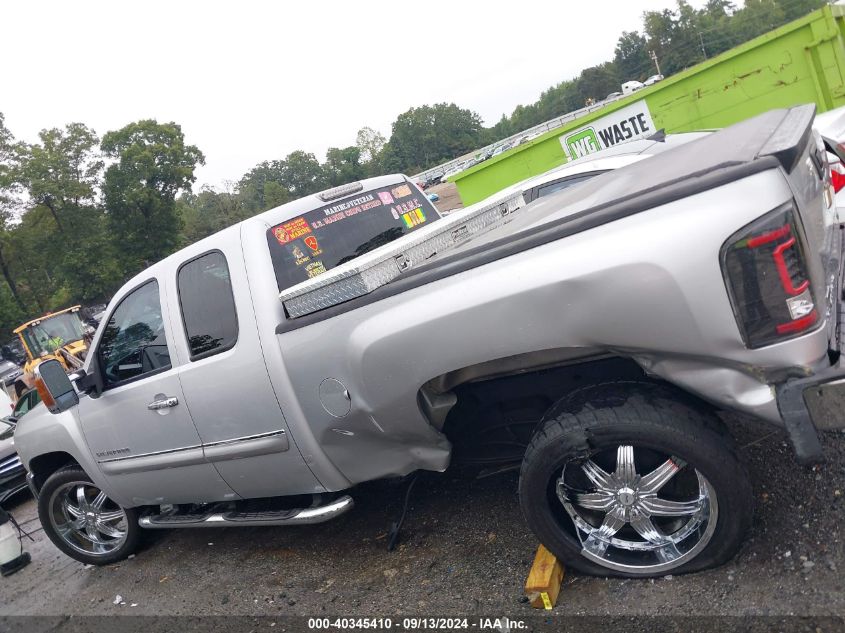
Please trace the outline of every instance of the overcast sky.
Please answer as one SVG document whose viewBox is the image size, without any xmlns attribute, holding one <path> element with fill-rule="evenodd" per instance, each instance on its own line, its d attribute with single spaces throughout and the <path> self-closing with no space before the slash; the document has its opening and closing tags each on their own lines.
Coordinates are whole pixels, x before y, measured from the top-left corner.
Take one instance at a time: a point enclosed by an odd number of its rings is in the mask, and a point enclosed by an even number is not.
<svg viewBox="0 0 845 633">
<path fill-rule="evenodd" d="M 623 30 L 641 30 L 642 11 L 675 6 L 673 0 L 629 0 L 481 2 L 427 0 L 418 2 L 374 1 L 165 1 L 41 2 L 10 0 L 3 2 L 0 26 L 0 109 L 16 138 L 34 142 L 40 129 L 80 121 L 102 134 L 144 117 L 180 123 L 189 143 L 197 144 L 208 161 L 198 172 L 197 185 L 235 180 L 261 160 L 281 158 L 297 148 L 314 153 L 322 162 L 327 147 L 354 145 L 358 129 L 369 125 L 387 136 L 397 115 L 413 106 L 449 101 L 478 112 L 489 126 L 518 105 L 533 102 L 547 87 L 576 75 L 581 69 L 612 58 L 616 40 Z"/>
</svg>

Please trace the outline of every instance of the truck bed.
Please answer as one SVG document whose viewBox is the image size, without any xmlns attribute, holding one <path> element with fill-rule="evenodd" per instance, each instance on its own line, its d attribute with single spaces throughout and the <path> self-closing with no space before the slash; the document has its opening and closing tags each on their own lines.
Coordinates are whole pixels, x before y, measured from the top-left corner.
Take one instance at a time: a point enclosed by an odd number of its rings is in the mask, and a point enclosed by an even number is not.
<svg viewBox="0 0 845 633">
<path fill-rule="evenodd" d="M 579 186 L 536 201 L 461 243 L 452 244 L 409 266 L 360 292 L 361 280 L 349 272 L 361 264 L 354 261 L 287 290 L 280 298 L 286 304 L 291 299 L 310 295 L 316 308 L 293 315 L 278 327 L 280 332 L 304 326 L 457 273 L 689 196 L 714 188 L 765 170 L 780 167 L 790 173 L 811 135 L 815 105 L 806 105 L 788 109 L 774 110 L 643 161 L 597 177 Z M 406 256 L 417 243 L 411 235 L 374 252 L 366 265 L 411 258 Z M 448 227 L 453 231 L 460 227 L 453 218 Z"/>
</svg>

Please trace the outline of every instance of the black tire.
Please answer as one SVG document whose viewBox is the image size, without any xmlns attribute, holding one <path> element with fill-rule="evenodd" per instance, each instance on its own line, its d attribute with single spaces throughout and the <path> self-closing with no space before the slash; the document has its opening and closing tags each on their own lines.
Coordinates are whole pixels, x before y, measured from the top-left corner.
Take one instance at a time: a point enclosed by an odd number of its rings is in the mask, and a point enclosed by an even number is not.
<svg viewBox="0 0 845 633">
<path fill-rule="evenodd" d="M 749 478 L 737 455 L 732 440 L 717 417 L 705 408 L 661 384 L 644 383 L 612 383 L 584 388 L 552 407 L 530 442 L 522 463 L 519 486 L 520 506 L 529 526 L 543 544 L 567 566 L 589 575 L 624 577 L 650 577 L 693 572 L 723 564 L 736 554 L 751 524 L 753 499 Z M 555 493 L 556 483 L 567 464 L 577 465 L 589 457 L 621 445 L 629 445 L 647 452 L 667 454 L 685 460 L 695 476 L 700 473 L 710 484 L 717 500 L 717 518 L 706 543 L 697 553 L 690 551 L 689 558 L 670 570 L 613 569 L 586 556 L 572 519 Z"/>
<path fill-rule="evenodd" d="M 50 475 L 39 492 L 38 503 L 38 514 L 45 533 L 57 548 L 70 557 L 80 562 L 95 565 L 105 565 L 117 562 L 136 552 L 139 546 L 142 528 L 138 525 L 138 510 L 123 508 L 111 501 L 109 503 L 123 511 L 126 515 L 125 526 L 125 537 L 120 545 L 113 550 L 105 553 L 86 553 L 74 548 L 60 535 L 51 519 L 50 506 L 53 501 L 54 493 L 64 486 L 77 482 L 88 482 L 93 489 L 97 486 L 79 465 L 72 465 L 61 469 Z"/>
</svg>

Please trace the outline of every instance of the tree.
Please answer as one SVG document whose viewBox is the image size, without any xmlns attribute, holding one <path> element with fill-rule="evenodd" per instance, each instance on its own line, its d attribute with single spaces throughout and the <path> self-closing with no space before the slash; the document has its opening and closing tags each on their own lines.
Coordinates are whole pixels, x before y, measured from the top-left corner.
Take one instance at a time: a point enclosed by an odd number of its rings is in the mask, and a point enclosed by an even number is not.
<svg viewBox="0 0 845 633">
<path fill-rule="evenodd" d="M 479 115 L 469 110 L 460 108 L 454 104 L 441 103 L 433 106 L 423 106 L 411 109 L 399 115 L 393 124 L 391 137 L 389 143 L 396 164 L 403 171 L 412 172 L 433 166 L 445 160 L 451 159 L 478 147 L 482 140 L 482 121 Z"/>
<path fill-rule="evenodd" d="M 365 126 L 358 131 L 356 138 L 356 146 L 360 151 L 360 162 L 367 163 L 375 159 L 382 150 L 386 142 L 386 140 L 382 134 L 371 128 Z"/>
<path fill-rule="evenodd" d="M 615 49 L 614 62 L 620 75 L 625 81 L 634 80 L 641 80 L 650 75 L 653 65 L 649 55 L 648 42 L 638 31 L 625 32 L 620 36 Z"/>
<path fill-rule="evenodd" d="M 20 203 L 18 196 L 20 189 L 19 152 L 20 146 L 16 145 L 12 134 L 5 125 L 4 115 L 0 112 L 0 269 L 7 284 L 11 295 L 21 313 L 26 313 L 27 307 L 20 294 L 15 279 L 10 270 L 8 250 L 10 224 L 19 207 Z"/>
<path fill-rule="evenodd" d="M 284 160 L 284 166 L 282 172 L 283 179 L 282 183 L 295 198 L 315 193 L 325 188 L 326 184 L 325 175 L 322 168 L 313 153 L 307 153 L 300 150 L 296 150 L 288 155 Z"/>
<path fill-rule="evenodd" d="M 241 195 L 237 191 L 237 184 L 230 181 L 226 181 L 221 191 L 204 184 L 198 195 L 188 192 L 184 193 L 178 198 L 176 207 L 183 224 L 182 236 L 184 245 L 190 244 L 247 218 L 254 214 L 248 207 Z"/>
<path fill-rule="evenodd" d="M 326 160 L 323 166 L 323 172 L 328 186 L 332 187 L 360 180 L 366 176 L 366 170 L 361 161 L 361 149 L 355 145 L 341 149 L 337 148 L 328 148 Z"/>
<path fill-rule="evenodd" d="M 26 184 L 31 201 L 48 209 L 60 230 L 65 230 L 65 224 L 72 221 L 68 216 L 72 210 L 93 202 L 104 163 L 96 153 L 98 138 L 95 132 L 81 123 L 71 123 L 63 129 L 56 128 L 40 131 L 39 136 L 41 142 L 21 148 L 25 155 L 21 167 L 22 180 Z"/>
<path fill-rule="evenodd" d="M 180 243 L 181 218 L 176 209 L 176 195 L 188 189 L 195 180 L 194 169 L 204 163 L 204 156 L 197 147 L 186 143 L 180 126 L 172 122 L 161 124 L 154 120 L 143 120 L 106 134 L 103 138 L 101 149 L 107 157 L 115 161 L 106 169 L 103 192 L 110 227 L 123 272 L 130 275 L 171 253 Z"/>
<path fill-rule="evenodd" d="M 284 184 L 285 180 L 285 162 L 281 160 L 261 162 L 241 177 L 236 186 L 238 194 L 248 210 L 255 214 L 287 202 L 291 198 L 290 192 Z"/>
<path fill-rule="evenodd" d="M 582 103 L 588 99 L 592 99 L 597 101 L 604 98 L 608 94 L 619 90 L 621 82 L 618 70 L 612 62 L 606 62 L 606 63 L 586 69 L 582 72 L 576 83 L 578 92 L 580 93 Z"/>
<path fill-rule="evenodd" d="M 81 123 L 73 123 L 64 127 L 42 130 L 39 135 L 40 142 L 32 145 L 19 145 L 20 178 L 27 191 L 29 206 L 8 244 L 20 263 L 19 273 L 29 290 L 27 294 L 39 307 L 56 308 L 71 300 L 85 300 L 101 297 L 110 290 L 119 276 L 110 256 L 104 216 L 96 201 L 103 165 L 97 149 L 99 139 L 94 131 Z M 37 229 L 37 235 L 28 234 Z"/>
</svg>

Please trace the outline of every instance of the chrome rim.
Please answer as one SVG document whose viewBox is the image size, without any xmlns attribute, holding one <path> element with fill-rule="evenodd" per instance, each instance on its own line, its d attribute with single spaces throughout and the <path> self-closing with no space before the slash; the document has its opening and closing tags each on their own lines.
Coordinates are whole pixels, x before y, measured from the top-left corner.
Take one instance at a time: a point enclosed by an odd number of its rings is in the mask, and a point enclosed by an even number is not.
<svg viewBox="0 0 845 633">
<path fill-rule="evenodd" d="M 90 482 L 77 481 L 64 484 L 52 493 L 49 504 L 50 520 L 53 528 L 63 541 L 75 550 L 88 555 L 101 556 L 109 554 L 121 547 L 126 540 L 128 531 L 128 520 L 124 510 L 108 498 L 104 492 Z"/>
<path fill-rule="evenodd" d="M 650 449 L 638 448 L 636 456 L 633 445 L 621 445 L 616 448 L 614 462 L 613 449 L 595 452 L 586 460 L 570 462 L 564 467 L 555 483 L 555 493 L 572 522 L 584 556 L 606 568 L 633 573 L 653 574 L 677 568 L 697 555 L 711 539 L 718 519 L 718 507 L 715 490 L 701 473 L 676 456 L 663 454 Z"/>
</svg>

